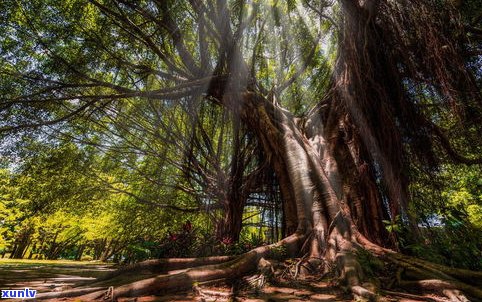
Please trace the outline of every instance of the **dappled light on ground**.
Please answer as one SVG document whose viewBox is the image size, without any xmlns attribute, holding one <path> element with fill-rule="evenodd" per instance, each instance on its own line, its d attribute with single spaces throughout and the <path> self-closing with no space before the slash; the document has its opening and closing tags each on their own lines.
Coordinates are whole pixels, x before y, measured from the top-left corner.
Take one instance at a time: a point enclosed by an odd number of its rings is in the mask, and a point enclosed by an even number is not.
<svg viewBox="0 0 482 302">
<path fill-rule="evenodd" d="M 71 287 L 75 284 L 86 282 L 91 282 L 101 275 L 114 270 L 112 264 L 99 264 L 101 263 L 90 264 L 86 262 L 60 261 L 34 261 L 22 260 L 0 259 L 0 289 L 22 289 L 27 287 L 31 289 L 35 289 L 38 293 L 43 292 L 61 291 Z"/>
</svg>

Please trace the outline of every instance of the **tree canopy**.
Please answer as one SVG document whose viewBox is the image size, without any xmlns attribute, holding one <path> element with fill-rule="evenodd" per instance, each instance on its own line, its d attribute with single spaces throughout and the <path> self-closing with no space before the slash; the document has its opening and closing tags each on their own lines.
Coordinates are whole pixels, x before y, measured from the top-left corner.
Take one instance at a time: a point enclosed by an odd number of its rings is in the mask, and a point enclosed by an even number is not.
<svg viewBox="0 0 482 302">
<path fill-rule="evenodd" d="M 286 256 L 308 255 L 305 260 L 313 267 L 321 267 L 320 261 L 339 263 L 341 275 L 355 295 L 368 296 L 372 294 L 361 286 L 363 278 L 359 268 L 350 268 L 359 249 L 380 256 L 391 250 L 444 265 L 475 270 L 481 270 L 482 214 L 482 122 L 481 69 L 482 18 L 480 1 L 418 0 L 377 0 L 355 1 L 296 0 L 282 1 L 245 0 L 187 1 L 161 0 L 121 0 L 5 1 L 0 4 L 0 126 L 1 150 L 0 251 L 13 257 L 82 258 L 132 262 L 155 257 L 205 256 L 229 253 L 242 255 L 232 265 L 240 275 L 253 268 L 251 264 L 266 256 L 270 248 L 251 249 L 266 242 L 286 250 Z M 443 279 L 472 297 L 482 298 L 482 294 L 466 275 L 451 276 L 438 265 L 429 276 L 420 273 L 426 263 L 406 261 L 405 267 L 427 279 Z M 118 295 L 131 293 L 130 285 L 124 285 Z M 219 278 L 217 271 L 202 278 Z M 171 287 L 187 285 L 180 281 Z"/>
</svg>

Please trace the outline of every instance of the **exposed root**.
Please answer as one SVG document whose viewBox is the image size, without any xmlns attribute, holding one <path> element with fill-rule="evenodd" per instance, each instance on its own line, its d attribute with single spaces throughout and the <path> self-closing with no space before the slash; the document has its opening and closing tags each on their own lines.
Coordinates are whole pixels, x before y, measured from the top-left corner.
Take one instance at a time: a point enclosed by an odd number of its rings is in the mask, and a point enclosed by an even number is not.
<svg viewBox="0 0 482 302">
<path fill-rule="evenodd" d="M 473 271 L 448 267 L 438 264 L 433 263 L 419 259 L 396 253 L 393 253 L 387 256 L 393 261 L 399 263 L 402 267 L 411 268 L 418 268 L 425 271 L 429 274 L 433 274 L 438 275 L 443 279 L 450 280 L 450 279 L 454 280 L 457 279 L 476 286 L 482 286 L 482 272 L 477 271 Z"/>
<path fill-rule="evenodd" d="M 379 247 L 371 243 L 360 235 L 357 238 L 367 250 L 379 256 L 385 260 L 394 263 L 401 269 L 397 275 L 397 281 L 400 286 L 408 290 L 417 290 L 433 292 L 447 297 L 453 301 L 468 301 L 466 297 L 461 292 L 469 296 L 472 301 L 482 301 L 482 291 L 480 287 L 482 284 L 482 272 L 453 268 L 397 253 L 393 251 Z M 402 280 L 402 272 L 404 277 L 413 280 Z"/>
<path fill-rule="evenodd" d="M 107 291 L 104 295 L 103 300 L 106 301 L 113 301 L 114 299 L 115 294 L 114 293 L 114 287 L 112 286 L 110 286 Z"/>
<path fill-rule="evenodd" d="M 453 300 L 455 296 L 459 296 L 456 301 L 465 301 L 461 294 L 457 294 L 453 291 L 462 291 L 473 299 L 482 300 L 482 290 L 477 286 L 482 280 L 480 276 L 481 272 L 475 272 L 459 269 L 452 269 L 441 265 L 435 264 L 429 262 L 399 254 L 389 254 L 386 259 L 395 263 L 406 271 L 404 275 L 416 281 L 410 281 L 398 280 L 400 286 L 409 289 L 416 289 L 435 292 L 446 296 Z"/>
<path fill-rule="evenodd" d="M 434 302 L 447 302 L 445 301 L 447 300 L 434 297 L 432 297 L 425 295 L 418 295 L 401 292 L 397 292 L 385 290 L 383 290 L 382 293 L 385 294 L 392 296 L 395 296 L 403 298 L 413 299 L 425 301 Z"/>
<path fill-rule="evenodd" d="M 80 296 L 94 292 L 105 289 L 101 287 L 90 287 L 88 288 L 84 288 L 74 289 L 66 291 L 60 292 L 56 292 L 38 293 L 36 296 L 37 299 L 52 299 L 62 297 L 75 297 Z"/>
<path fill-rule="evenodd" d="M 106 300 L 115 301 L 121 297 L 130 297 L 148 295 L 157 295 L 162 293 L 195 289 L 200 296 L 230 296 L 225 293 L 210 292 L 210 289 L 203 289 L 198 286 L 205 283 L 234 280 L 254 271 L 260 271 L 254 281 L 261 286 L 271 277 L 277 278 L 273 263 L 265 259 L 271 256 L 273 251 L 281 246 L 288 249 L 299 251 L 305 236 L 295 233 L 276 244 L 256 248 L 235 258 L 229 257 L 213 257 L 194 259 L 170 259 L 152 260 L 126 267 L 108 275 L 111 278 L 127 273 L 148 271 L 155 272 L 172 269 L 187 269 L 175 273 L 171 272 L 130 283 L 108 288 L 93 287 L 95 283 L 85 288 L 79 288 L 57 293 L 43 293 L 38 295 L 38 299 L 49 299 L 65 297 L 77 297 L 82 301 Z M 365 282 L 366 278 L 358 250 L 365 249 L 386 262 L 392 262 L 397 268 L 397 281 L 396 286 L 412 291 L 416 294 L 429 292 L 446 297 L 453 301 L 482 301 L 482 290 L 477 287 L 481 280 L 482 273 L 450 268 L 393 252 L 382 248 L 372 251 L 373 246 L 366 248 L 363 244 L 359 244 L 354 240 L 349 240 L 342 236 L 333 234 L 324 259 L 317 258 L 317 263 L 321 261 L 325 268 L 331 268 L 338 272 L 339 279 L 354 296 L 365 300 L 374 301 L 378 299 L 377 286 Z M 292 277 L 297 278 L 304 263 L 309 263 L 311 258 L 307 254 L 287 267 Z M 397 293 L 398 296 L 410 298 L 421 298 L 425 295 L 417 296 L 413 294 Z M 443 300 L 435 297 L 425 299 L 439 302 Z M 286 270 L 277 276 L 282 278 Z M 390 285 L 385 284 L 385 288 L 390 289 Z M 327 272 L 317 271 L 321 275 Z M 105 275 L 102 280 L 109 279 Z"/>
<path fill-rule="evenodd" d="M 357 285 L 356 286 L 352 286 L 350 287 L 350 291 L 352 292 L 356 299 L 361 297 L 370 301 L 377 301 L 377 295 L 369 290 L 361 286 Z"/>
<path fill-rule="evenodd" d="M 193 288 L 197 295 L 202 297 L 203 298 L 222 297 L 220 298 L 228 299 L 232 297 L 233 296 L 233 292 L 232 291 L 230 292 L 220 291 L 208 289 L 201 288 L 200 286 L 195 285 Z"/>
<path fill-rule="evenodd" d="M 289 250 L 298 249 L 300 244 L 305 237 L 301 234 L 296 233 L 279 242 L 268 246 L 264 246 L 256 248 L 227 262 L 219 264 L 206 265 L 195 268 L 191 268 L 179 273 L 170 275 L 166 274 L 126 284 L 116 287 L 112 299 L 115 300 L 120 297 L 129 297 L 155 294 L 192 289 L 196 283 L 220 279 L 233 279 L 244 275 L 257 269 L 260 260 L 268 255 L 273 249 L 282 246 Z M 39 299 L 52 298 L 70 297 L 82 295 L 78 298 L 82 301 L 90 301 L 102 299 L 106 293 L 106 289 L 98 290 L 98 288 L 87 288 L 81 294 L 78 290 L 71 290 L 52 294 L 48 296 L 40 295 Z"/>
<path fill-rule="evenodd" d="M 361 282 L 364 278 L 363 274 L 363 270 L 360 264 L 355 255 L 352 251 L 343 251 L 337 254 L 337 263 L 340 270 L 341 275 L 341 279 L 345 281 L 348 288 L 353 295 L 357 298 L 362 298 L 371 301 L 377 301 L 377 294 L 369 289 L 365 288 Z"/>
<path fill-rule="evenodd" d="M 424 291 L 429 291 L 434 292 L 438 294 L 446 296 L 451 299 L 451 301 L 478 301 L 482 300 L 482 290 L 478 288 L 468 285 L 459 281 L 450 281 L 435 279 L 429 280 L 407 281 L 400 282 L 400 286 L 404 288 L 412 290 L 416 289 Z M 471 297 L 471 300 L 468 300 L 460 291 L 464 292 L 466 294 Z"/>
<path fill-rule="evenodd" d="M 97 281 L 101 281 L 111 279 L 120 275 L 136 273 L 142 271 L 147 271 L 155 273 L 167 272 L 168 271 L 177 270 L 207 265 L 223 263 L 234 259 L 236 257 L 230 256 L 216 256 L 212 257 L 190 258 L 174 258 L 156 259 L 148 260 L 130 265 L 124 266 L 97 279 Z"/>
<path fill-rule="evenodd" d="M 308 256 L 308 254 L 307 254 L 300 259 L 300 260 L 295 263 L 295 270 L 294 277 L 292 278 L 296 279 L 297 278 L 299 273 L 300 273 L 300 268 L 303 262 L 307 260 L 306 259 Z"/>
<path fill-rule="evenodd" d="M 451 300 L 449 301 L 459 302 L 457 301 L 464 302 L 470 302 L 465 295 L 463 295 L 460 291 L 456 290 L 448 290 L 448 289 L 443 291 L 444 295 L 448 297 Z"/>
</svg>

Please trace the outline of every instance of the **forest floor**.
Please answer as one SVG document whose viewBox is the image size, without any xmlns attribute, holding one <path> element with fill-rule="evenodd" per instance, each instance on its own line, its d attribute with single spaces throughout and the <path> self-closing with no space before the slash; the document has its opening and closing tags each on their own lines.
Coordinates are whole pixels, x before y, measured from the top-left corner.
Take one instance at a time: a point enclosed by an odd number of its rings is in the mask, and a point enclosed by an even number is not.
<svg viewBox="0 0 482 302">
<path fill-rule="evenodd" d="M 121 298 L 118 302 L 147 302 L 174 301 L 178 302 L 185 301 L 215 301 L 219 302 L 224 301 L 256 302 L 269 301 L 312 301 L 316 302 L 341 301 L 352 301 L 351 296 L 334 283 L 324 279 L 320 280 L 309 277 L 288 281 L 272 283 L 268 282 L 263 275 L 254 274 L 229 285 L 222 282 L 203 284 L 195 284 L 193 290 L 187 292 L 158 296 L 146 296 L 134 298 Z M 115 270 L 114 265 L 96 262 L 83 262 L 62 260 L 58 261 L 0 259 L 0 289 L 34 289 L 38 292 L 51 292 L 67 290 L 80 283 L 89 283 L 111 271 Z M 123 276 L 96 284 L 103 286 L 111 286 L 121 282 L 132 281 L 152 276 L 152 274 L 144 273 L 139 273 L 134 276 Z M 380 300 L 389 302 L 394 301 L 408 302 L 413 301 L 429 301 L 421 299 L 410 299 L 396 296 L 384 295 Z M 75 299 L 61 299 L 61 301 L 80 301 Z M 235 293 L 232 288 L 236 288 Z"/>
<path fill-rule="evenodd" d="M 79 282 L 83 282 L 92 281 L 109 271 L 114 270 L 113 265 L 104 263 L 94 262 L 87 262 L 63 260 L 36 260 L 14 259 L 0 259 L 0 289 L 20 289 L 27 288 L 37 290 L 37 292 L 45 292 L 58 291 L 71 286 Z"/>
</svg>

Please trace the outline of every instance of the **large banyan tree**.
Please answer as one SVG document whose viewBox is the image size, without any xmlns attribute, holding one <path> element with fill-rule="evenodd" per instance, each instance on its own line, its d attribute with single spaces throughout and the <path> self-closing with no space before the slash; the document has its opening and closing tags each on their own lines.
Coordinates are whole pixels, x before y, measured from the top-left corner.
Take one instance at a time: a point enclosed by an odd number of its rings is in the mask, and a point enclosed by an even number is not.
<svg viewBox="0 0 482 302">
<path fill-rule="evenodd" d="M 73 0 L 69 1 L 3 1 L 2 18 L 2 133 L 13 133 L 46 126 L 58 129 L 80 122 L 92 132 L 102 122 L 123 119 L 124 135 L 164 137 L 164 142 L 179 144 L 175 137 L 166 140 L 166 134 L 174 129 L 160 122 L 162 117 L 182 113 L 190 122 L 176 127 L 192 131 L 178 147 L 186 161 L 179 165 L 191 180 L 201 157 L 217 152 L 199 120 L 207 119 L 206 106 L 218 111 L 215 119 L 228 119 L 232 162 L 228 171 L 230 182 L 223 194 L 227 223 L 234 221 L 226 234 L 236 239 L 241 226 L 240 215 L 250 193 L 267 190 L 274 177 L 282 202 L 285 238 L 273 245 L 259 247 L 234 259 L 193 260 L 191 269 L 174 275 L 164 275 L 123 285 L 115 289 L 115 298 L 191 287 L 193 282 L 240 276 L 255 269 L 260 259 L 269 256 L 272 249 L 283 245 L 290 255 L 309 254 L 306 260 L 312 267 L 335 268 L 354 294 L 372 298 L 375 294 L 363 286 L 363 271 L 357 260 L 356 251 L 363 249 L 406 270 L 413 281 L 398 280 L 400 284 L 436 291 L 462 299 L 464 295 L 482 300 L 481 273 L 449 268 L 401 255 L 394 251 L 396 239 L 384 227 L 383 221 L 399 219 L 410 228 L 414 238 L 419 237 L 416 218 L 410 210 L 410 169 L 414 166 L 429 174 L 448 161 L 470 165 L 481 164 L 482 100 L 478 83 L 480 76 L 480 16 L 469 27 L 460 16 L 460 2 L 445 0 L 341 0 L 337 1 L 165 0 Z M 82 295 L 86 300 L 102 297 L 104 290 L 95 289 L 60 293 L 55 295 Z M 152 120 L 148 133 L 145 129 L 138 133 L 140 110 L 144 120 Z M 247 160 L 243 151 L 257 149 L 257 155 Z M 125 122 L 124 116 L 130 116 L 132 124 Z M 112 132 L 116 125 L 103 126 Z M 337 264 L 322 266 L 322 261 Z"/>
</svg>

